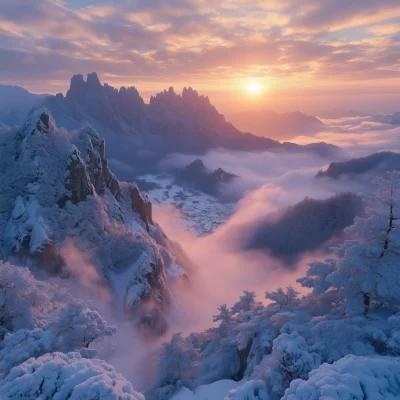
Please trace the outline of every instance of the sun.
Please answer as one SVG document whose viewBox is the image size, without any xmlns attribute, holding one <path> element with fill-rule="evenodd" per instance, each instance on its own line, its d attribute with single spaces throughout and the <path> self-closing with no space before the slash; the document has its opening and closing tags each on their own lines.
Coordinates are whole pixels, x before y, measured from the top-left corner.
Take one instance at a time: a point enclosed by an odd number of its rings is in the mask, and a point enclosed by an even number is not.
<svg viewBox="0 0 400 400">
<path fill-rule="evenodd" d="M 261 90 L 261 85 L 257 82 L 252 82 L 248 84 L 247 88 L 250 93 L 255 94 L 260 92 Z"/>
</svg>

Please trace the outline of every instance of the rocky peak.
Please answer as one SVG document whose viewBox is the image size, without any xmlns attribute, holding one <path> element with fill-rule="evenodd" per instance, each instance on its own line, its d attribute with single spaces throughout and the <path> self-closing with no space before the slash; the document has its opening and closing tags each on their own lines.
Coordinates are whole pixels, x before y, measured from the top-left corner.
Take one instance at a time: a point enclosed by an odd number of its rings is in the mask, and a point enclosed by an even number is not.
<svg viewBox="0 0 400 400">
<path fill-rule="evenodd" d="M 72 144 L 70 148 L 69 154 L 68 167 L 68 174 L 66 182 L 66 187 L 71 193 L 71 197 L 70 199 L 73 204 L 76 204 L 82 201 L 86 200 L 87 196 L 93 194 L 92 186 L 89 181 L 87 172 L 85 164 L 81 158 L 80 153 L 76 146 Z"/>
<path fill-rule="evenodd" d="M 205 165 L 201 159 L 197 159 L 195 160 L 187 166 L 186 165 L 185 169 L 187 172 L 206 173 L 207 169 L 206 169 Z"/>
<path fill-rule="evenodd" d="M 94 72 L 87 74 L 87 79 L 86 84 L 89 89 L 93 90 L 97 90 L 101 89 L 102 86 L 98 77 L 96 73 Z"/>
<path fill-rule="evenodd" d="M 32 135 L 36 133 L 47 134 L 54 131 L 55 125 L 54 121 L 51 116 L 47 108 L 43 106 L 39 106 L 39 107 L 31 111 L 24 125 L 23 130 L 26 134 L 30 134 Z"/>
<path fill-rule="evenodd" d="M 92 184 L 97 194 L 103 194 L 106 187 L 110 190 L 114 197 L 118 200 L 121 198 L 121 191 L 119 183 L 116 177 L 110 170 L 108 166 L 108 161 L 105 156 L 105 140 L 100 138 L 99 134 L 89 125 L 88 125 L 80 131 L 79 138 L 81 148 L 84 153 L 84 158 L 85 164 L 91 184 Z"/>
<path fill-rule="evenodd" d="M 80 96 L 86 91 L 86 83 L 84 80 L 83 75 L 79 74 L 72 76 L 70 83 L 70 87 L 66 94 L 66 97 L 72 99 L 80 100 Z"/>
<path fill-rule="evenodd" d="M 214 180 L 216 183 L 221 182 L 225 182 L 223 183 L 229 182 L 233 179 L 237 177 L 237 175 L 233 174 L 227 172 L 221 168 L 217 168 L 212 174 L 213 181 Z"/>
<path fill-rule="evenodd" d="M 152 206 L 151 202 L 146 194 L 140 192 L 136 184 L 130 186 L 131 202 L 132 209 L 138 213 L 143 221 L 146 225 L 147 231 L 149 231 L 149 223 L 153 225 L 152 214 Z"/>
<path fill-rule="evenodd" d="M 144 105 L 144 102 L 138 91 L 135 87 L 131 87 L 125 88 L 127 87 L 122 86 L 119 91 L 119 96 L 121 100 L 121 101 L 126 102 L 131 105 Z"/>
</svg>

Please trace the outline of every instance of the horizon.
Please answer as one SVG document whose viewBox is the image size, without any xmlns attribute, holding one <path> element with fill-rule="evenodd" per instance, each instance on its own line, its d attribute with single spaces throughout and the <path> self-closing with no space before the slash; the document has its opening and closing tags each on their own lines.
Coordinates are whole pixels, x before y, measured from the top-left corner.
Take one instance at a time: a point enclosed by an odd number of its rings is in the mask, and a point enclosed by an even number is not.
<svg viewBox="0 0 400 400">
<path fill-rule="evenodd" d="M 309 111 L 302 109 L 300 103 L 298 108 L 292 108 L 274 109 L 270 103 L 262 103 L 259 98 L 254 99 L 250 98 L 247 100 L 250 105 L 226 112 L 224 108 L 224 104 L 214 102 L 212 97 L 206 92 L 202 92 L 198 90 L 194 86 L 186 85 L 181 87 L 169 86 L 154 92 L 144 92 L 148 95 L 144 95 L 136 85 L 125 85 L 115 86 L 106 81 L 102 80 L 100 75 L 97 72 L 93 71 L 92 72 L 73 74 L 76 75 L 82 75 L 86 83 L 87 75 L 91 73 L 96 73 L 102 86 L 107 84 L 119 90 L 122 87 L 132 87 L 136 88 L 146 104 L 149 104 L 151 97 L 172 87 L 176 94 L 181 95 L 184 88 L 191 88 L 196 91 L 201 95 L 206 96 L 210 98 L 210 103 L 215 106 L 217 110 L 226 117 L 232 116 L 238 113 L 251 111 L 256 112 L 274 112 L 280 114 L 301 112 L 306 115 L 314 116 L 318 118 L 323 119 L 322 117 L 319 117 L 318 112 L 341 110 L 359 111 L 363 113 L 367 112 L 378 115 L 380 114 L 397 112 L 398 108 L 395 106 L 389 109 L 369 108 L 363 108 L 351 105 L 347 107 L 339 104 L 335 106 L 324 108 L 321 107 L 314 112 L 312 112 L 312 107 Z M 17 84 L 0 82 L 0 86 L 14 86 L 27 90 L 30 94 L 55 96 L 56 94 L 61 93 L 65 96 L 70 86 L 70 79 L 65 89 L 60 92 L 57 91 L 52 93 L 48 92 L 32 91 L 25 87 Z"/>
<path fill-rule="evenodd" d="M 226 116 L 244 108 L 270 109 L 279 112 L 297 110 L 316 116 L 317 111 L 339 107 L 357 108 L 362 97 L 362 112 L 394 112 L 399 101 L 400 71 L 399 63 L 400 53 L 400 5 L 395 0 L 385 0 L 378 3 L 370 1 L 296 1 L 292 0 L 248 3 L 241 0 L 136 1 L 74 0 L 45 0 L 33 3 L 27 0 L 6 0 L 0 11 L 0 55 L 3 61 L 0 71 L 0 82 L 24 87 L 33 93 L 66 93 L 72 74 L 96 71 L 102 81 L 115 87 L 135 86 L 145 99 L 169 86 L 179 89 L 189 85 L 208 97 Z M 255 84 L 260 88 L 252 92 L 246 88 Z"/>
</svg>

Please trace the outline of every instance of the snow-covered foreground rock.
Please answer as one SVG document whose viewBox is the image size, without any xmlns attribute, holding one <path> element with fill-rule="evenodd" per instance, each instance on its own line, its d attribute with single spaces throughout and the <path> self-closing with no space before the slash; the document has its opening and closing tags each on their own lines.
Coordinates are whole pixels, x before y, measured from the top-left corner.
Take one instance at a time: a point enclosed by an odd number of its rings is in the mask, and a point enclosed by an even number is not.
<svg viewBox="0 0 400 400">
<path fill-rule="evenodd" d="M 185 387 L 181 388 L 177 393 L 172 396 L 171 400 L 204 400 L 208 399 L 219 400 L 224 400 L 228 392 L 233 389 L 240 385 L 241 383 L 230 380 L 221 380 L 207 385 L 199 386 L 193 391 Z"/>
<path fill-rule="evenodd" d="M 134 390 L 131 384 L 111 366 L 102 360 L 84 358 L 78 353 L 71 352 L 66 354 L 60 353 L 53 353 L 44 355 L 36 359 L 32 358 L 17 367 L 13 368 L 3 381 L 0 381 L 0 394 L 9 399 L 22 399 L 31 400 L 35 399 L 48 400 L 93 400 L 97 399 L 112 400 L 144 400 L 144 396 Z"/>
<path fill-rule="evenodd" d="M 175 183 L 173 176 L 166 174 L 158 175 L 143 175 L 138 178 L 150 187 L 146 191 L 153 203 L 174 205 L 179 211 L 179 219 L 182 223 L 182 227 L 190 229 L 195 235 L 200 236 L 208 235 L 215 231 L 217 227 L 224 223 L 233 215 L 235 208 L 235 204 L 229 203 L 221 203 L 218 199 L 203 192 L 185 187 Z"/>
<path fill-rule="evenodd" d="M 343 400 L 352 399 L 377 399 L 394 400 L 399 398 L 400 390 L 400 357 L 358 357 L 353 355 L 349 355 L 332 364 L 324 364 L 309 373 L 309 377 L 308 381 L 298 380 L 293 381 L 290 386 L 286 391 L 282 400 L 302 400 L 333 399 Z"/>
</svg>

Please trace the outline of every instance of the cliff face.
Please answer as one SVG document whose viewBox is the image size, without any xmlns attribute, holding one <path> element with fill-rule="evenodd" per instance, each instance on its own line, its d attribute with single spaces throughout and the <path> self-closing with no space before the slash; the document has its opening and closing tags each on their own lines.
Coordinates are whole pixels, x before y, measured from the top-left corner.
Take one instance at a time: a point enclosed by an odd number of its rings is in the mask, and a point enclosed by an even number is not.
<svg viewBox="0 0 400 400">
<path fill-rule="evenodd" d="M 48 110 L 41 106 L 32 112 L 21 129 L 4 134 L 0 139 L 0 181 L 3 189 L 0 194 L 0 254 L 3 259 L 18 259 L 30 267 L 43 269 L 49 273 L 64 276 L 78 277 L 94 268 L 99 285 L 107 285 L 120 301 L 125 311 L 136 315 L 142 312 L 147 324 L 156 325 L 157 329 L 164 329 L 163 310 L 170 302 L 167 276 L 169 268 L 180 269 L 178 257 L 174 254 L 168 240 L 152 219 L 151 204 L 147 196 L 139 191 L 136 185 L 119 182 L 108 166 L 105 142 L 92 127 L 86 126 L 79 131 L 70 133 L 57 127 Z"/>
</svg>

